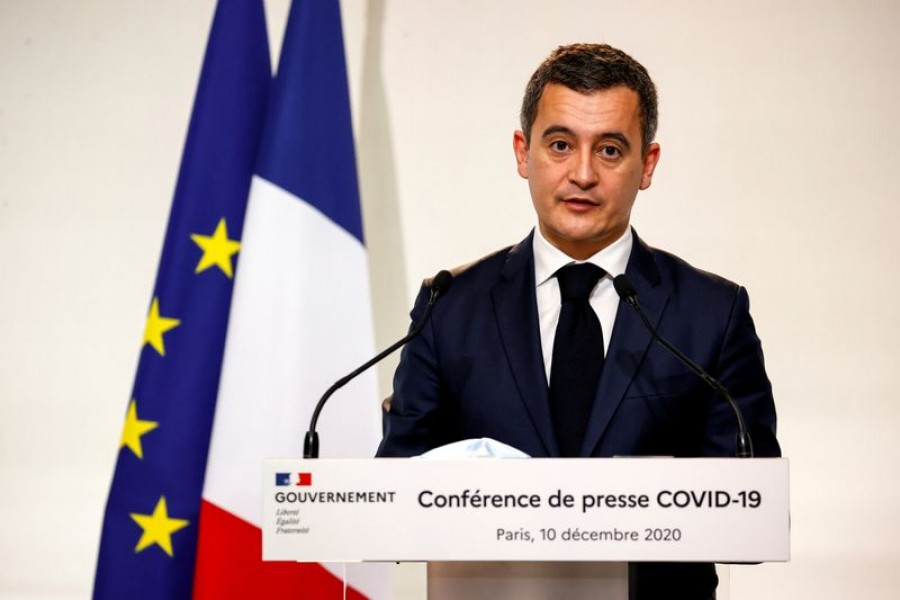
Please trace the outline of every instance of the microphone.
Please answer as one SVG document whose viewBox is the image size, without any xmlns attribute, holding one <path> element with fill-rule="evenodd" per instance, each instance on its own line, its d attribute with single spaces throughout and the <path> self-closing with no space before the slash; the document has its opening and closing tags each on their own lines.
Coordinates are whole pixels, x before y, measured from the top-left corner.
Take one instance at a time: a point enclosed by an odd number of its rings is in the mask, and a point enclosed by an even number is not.
<svg viewBox="0 0 900 600">
<path fill-rule="evenodd" d="M 635 287 L 624 273 L 613 278 L 614 287 L 621 300 L 630 305 L 635 311 L 645 327 L 656 341 L 703 380 L 710 387 L 727 401 L 731 407 L 737 420 L 739 429 L 737 439 L 736 456 L 742 458 L 753 458 L 753 452 L 752 441 L 747 431 L 742 412 L 726 388 L 721 383 L 661 336 L 649 321 L 639 304 Z"/>
<path fill-rule="evenodd" d="M 322 396 L 315 407 L 310 423 L 310 427 L 304 439 L 304 459 L 317 459 L 319 455 L 319 439 L 316 427 L 319 416 L 326 402 L 334 393 L 363 372 L 417 336 L 422 330 L 430 318 L 432 312 L 437 300 L 445 294 L 452 284 L 453 276 L 449 271 L 442 270 L 433 277 L 431 285 L 431 293 L 424 314 L 420 320 L 411 327 L 407 335 L 350 373 L 335 382 Z"/>
</svg>

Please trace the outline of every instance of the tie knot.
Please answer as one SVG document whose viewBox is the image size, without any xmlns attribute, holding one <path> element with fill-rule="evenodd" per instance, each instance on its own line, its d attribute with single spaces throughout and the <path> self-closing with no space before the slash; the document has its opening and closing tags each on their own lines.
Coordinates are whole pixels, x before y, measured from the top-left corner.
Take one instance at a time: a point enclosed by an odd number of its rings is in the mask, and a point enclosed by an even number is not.
<svg viewBox="0 0 900 600">
<path fill-rule="evenodd" d="M 562 302 L 577 300 L 587 301 L 593 289 L 599 280 L 605 273 L 603 269 L 591 263 L 583 263 L 579 264 L 570 264 L 555 272 L 559 284 Z"/>
</svg>

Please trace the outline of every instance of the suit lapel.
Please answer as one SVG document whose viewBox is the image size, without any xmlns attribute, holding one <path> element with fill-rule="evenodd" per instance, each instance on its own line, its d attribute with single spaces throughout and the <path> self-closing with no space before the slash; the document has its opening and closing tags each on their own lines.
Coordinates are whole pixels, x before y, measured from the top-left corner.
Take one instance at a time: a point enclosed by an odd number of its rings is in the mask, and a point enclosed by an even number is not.
<svg viewBox="0 0 900 600">
<path fill-rule="evenodd" d="M 520 395 L 549 456 L 558 456 L 559 452 L 551 420 L 547 383 L 541 348 L 535 291 L 532 235 L 511 250 L 503 269 L 501 279 L 492 292 L 493 307 L 506 357 Z"/>
<path fill-rule="evenodd" d="M 632 308 L 623 303 L 619 306 L 604 366 L 582 449 L 582 456 L 591 456 L 611 422 L 652 341 L 651 337 Z M 634 232 L 634 241 L 626 272 L 636 289 L 641 306 L 652 324 L 657 327 L 671 291 L 669 285 L 662 281 L 651 250 Z"/>
</svg>

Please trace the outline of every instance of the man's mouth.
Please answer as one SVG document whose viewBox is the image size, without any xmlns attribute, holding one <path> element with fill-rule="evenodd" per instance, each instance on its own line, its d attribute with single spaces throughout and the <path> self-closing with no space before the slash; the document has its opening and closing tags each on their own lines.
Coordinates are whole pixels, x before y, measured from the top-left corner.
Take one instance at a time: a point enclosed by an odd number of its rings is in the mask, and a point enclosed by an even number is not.
<svg viewBox="0 0 900 600">
<path fill-rule="evenodd" d="M 569 198 L 565 198 L 561 201 L 569 206 L 574 207 L 581 207 L 588 208 L 592 207 L 599 206 L 599 203 L 590 199 L 586 198 L 576 197 L 571 197 Z"/>
</svg>

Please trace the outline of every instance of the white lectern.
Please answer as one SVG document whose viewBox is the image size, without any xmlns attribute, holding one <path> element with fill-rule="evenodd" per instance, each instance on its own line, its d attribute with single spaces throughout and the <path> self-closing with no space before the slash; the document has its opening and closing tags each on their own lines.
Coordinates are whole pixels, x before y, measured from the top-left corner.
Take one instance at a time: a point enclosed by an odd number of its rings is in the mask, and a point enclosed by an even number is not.
<svg viewBox="0 0 900 600">
<path fill-rule="evenodd" d="M 263 559 L 311 562 L 429 561 L 429 598 L 487 597 L 498 600 L 517 585 L 516 598 L 577 598 L 582 587 L 599 597 L 598 586 L 605 586 L 611 597 L 627 597 L 627 561 L 720 562 L 746 563 L 789 560 L 789 472 L 787 459 L 713 459 L 615 458 L 611 459 L 481 459 L 455 460 L 367 459 L 267 460 L 263 470 Z"/>
</svg>

